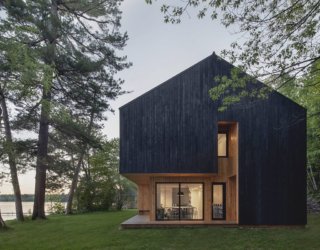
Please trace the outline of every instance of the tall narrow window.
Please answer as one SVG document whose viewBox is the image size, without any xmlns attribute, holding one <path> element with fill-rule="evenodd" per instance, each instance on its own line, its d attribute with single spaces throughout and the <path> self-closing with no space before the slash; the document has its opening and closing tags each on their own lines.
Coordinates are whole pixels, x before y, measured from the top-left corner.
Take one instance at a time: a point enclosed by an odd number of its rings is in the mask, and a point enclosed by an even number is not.
<svg viewBox="0 0 320 250">
<path fill-rule="evenodd" d="M 214 183 L 212 187 L 212 219 L 217 220 L 225 220 L 226 218 L 226 198 L 225 183 Z"/>
<path fill-rule="evenodd" d="M 227 133 L 220 133 L 219 131 L 218 136 L 218 157 L 227 157 L 228 150 L 227 145 L 228 147 L 227 143 L 228 139 Z"/>
</svg>

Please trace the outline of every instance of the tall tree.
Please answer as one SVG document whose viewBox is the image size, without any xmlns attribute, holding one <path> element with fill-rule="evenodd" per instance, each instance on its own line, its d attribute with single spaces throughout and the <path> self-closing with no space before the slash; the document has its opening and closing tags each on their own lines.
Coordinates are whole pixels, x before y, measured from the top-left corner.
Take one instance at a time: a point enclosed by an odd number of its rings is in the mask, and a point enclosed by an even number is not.
<svg viewBox="0 0 320 250">
<path fill-rule="evenodd" d="M 123 48 L 127 40 L 127 34 L 119 33 L 121 14 L 119 7 L 121 0 L 113 0 L 109 1 L 97 0 L 89 1 L 45 0 L 30 1 L 8 1 L 8 14 L 15 19 L 15 24 L 25 24 L 25 28 L 17 38 L 27 44 L 38 52 L 38 60 L 42 67 L 42 72 L 38 74 L 38 92 L 40 96 L 39 105 L 32 110 L 36 115 L 38 134 L 38 144 L 36 170 L 35 199 L 32 219 L 45 218 L 44 204 L 46 177 L 46 172 L 49 162 L 48 149 L 50 126 L 55 126 L 56 122 L 52 118 L 55 113 L 68 109 L 75 113 L 80 109 L 87 100 L 94 97 L 89 97 L 90 92 L 86 92 L 89 83 L 93 83 L 97 86 L 102 84 L 104 92 L 103 100 L 107 103 L 109 99 L 115 99 L 121 92 L 122 80 L 113 76 L 119 71 L 131 65 L 126 62 L 126 57 L 118 57 L 115 52 Z M 110 109 L 108 104 L 104 110 Z M 7 34 L 12 36 L 17 34 Z"/>
<path fill-rule="evenodd" d="M 11 130 L 8 112 L 7 106 L 6 102 L 5 97 L 1 89 L 0 90 L 0 103 L 2 114 L 4 126 L 5 134 L 4 152 L 6 152 L 8 156 L 8 160 L 10 168 L 10 175 L 15 197 L 15 201 L 16 215 L 17 220 L 22 221 L 24 220 L 22 204 L 21 194 L 19 182 L 18 177 L 18 173 L 16 163 L 16 159 L 14 153 L 13 143 Z"/>
<path fill-rule="evenodd" d="M 52 94 L 52 83 L 55 72 L 55 66 L 56 48 L 57 42 L 59 21 L 58 16 L 58 4 L 56 0 L 52 0 L 48 5 L 49 10 L 46 14 L 50 17 L 41 20 L 47 22 L 47 26 L 45 30 L 48 33 L 42 37 L 46 39 L 45 56 L 43 59 L 46 66 L 44 73 L 45 77 L 42 86 L 42 101 L 39 125 L 38 144 L 36 168 L 35 189 L 35 194 L 32 218 L 35 219 L 39 218 L 41 219 L 45 218 L 45 205 L 46 172 L 48 165 L 48 146 L 49 128 L 49 124 Z"/>
<path fill-rule="evenodd" d="M 2 159 L 2 163 L 9 164 L 11 181 L 15 197 L 16 216 L 17 220 L 22 221 L 24 220 L 23 213 L 20 187 L 18 178 L 17 161 L 17 152 L 12 135 L 12 125 L 10 118 L 8 107 L 8 104 L 18 103 L 20 99 L 26 97 L 29 91 L 24 91 L 27 89 L 20 88 L 24 83 L 27 87 L 34 76 L 33 72 L 34 62 L 31 55 L 33 53 L 23 44 L 18 43 L 5 37 L 1 37 L 0 40 L 0 107 L 1 112 L 0 117 L 3 123 L 3 140 L 1 140 L 2 152 L 6 157 Z M 3 35 L 6 31 L 10 26 L 2 23 L 0 30 Z"/>
<path fill-rule="evenodd" d="M 78 183 L 79 176 L 81 168 L 87 150 L 87 146 L 88 142 L 85 141 L 81 143 L 79 158 L 76 166 L 74 170 L 74 173 L 69 191 L 67 204 L 66 207 L 66 214 L 71 214 L 72 212 L 72 208 L 74 196 Z M 100 111 L 94 107 L 97 105 L 95 105 L 98 100 L 98 98 L 96 94 L 94 94 L 93 99 L 93 106 L 91 109 L 89 116 L 89 123 L 87 128 L 86 131 L 89 137 L 92 133 L 92 131 L 96 114 L 96 113 Z"/>
</svg>

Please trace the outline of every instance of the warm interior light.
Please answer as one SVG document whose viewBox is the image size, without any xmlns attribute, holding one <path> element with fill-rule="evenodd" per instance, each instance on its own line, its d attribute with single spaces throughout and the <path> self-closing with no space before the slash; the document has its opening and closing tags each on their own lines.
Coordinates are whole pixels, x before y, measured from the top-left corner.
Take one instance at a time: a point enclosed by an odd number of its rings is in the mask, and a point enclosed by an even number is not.
<svg viewBox="0 0 320 250">
<path fill-rule="evenodd" d="M 227 156 L 227 134 L 225 133 L 218 133 L 218 156 L 222 156 L 223 157 Z"/>
</svg>

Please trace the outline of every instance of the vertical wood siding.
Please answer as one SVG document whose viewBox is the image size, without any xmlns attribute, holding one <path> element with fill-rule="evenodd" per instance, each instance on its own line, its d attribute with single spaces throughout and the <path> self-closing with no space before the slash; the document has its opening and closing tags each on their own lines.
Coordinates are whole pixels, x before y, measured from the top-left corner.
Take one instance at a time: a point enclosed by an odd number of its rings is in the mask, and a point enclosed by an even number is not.
<svg viewBox="0 0 320 250">
<path fill-rule="evenodd" d="M 306 224 L 306 114 L 305 110 L 279 94 L 274 93 L 266 100 L 262 100 L 252 105 L 245 106 L 241 109 L 233 108 L 224 113 L 218 113 L 218 120 L 234 120 L 238 121 L 239 127 L 239 224 L 256 225 L 260 224 L 273 225 L 302 225 Z"/>
<path fill-rule="evenodd" d="M 143 95 L 121 108 L 120 115 L 120 148 L 120 169 L 121 173 L 213 173 L 217 171 L 216 143 L 217 129 L 217 123 L 216 104 L 211 101 L 208 95 L 209 85 L 207 84 L 212 78 L 212 57 L 210 57 L 176 76 Z"/>
</svg>

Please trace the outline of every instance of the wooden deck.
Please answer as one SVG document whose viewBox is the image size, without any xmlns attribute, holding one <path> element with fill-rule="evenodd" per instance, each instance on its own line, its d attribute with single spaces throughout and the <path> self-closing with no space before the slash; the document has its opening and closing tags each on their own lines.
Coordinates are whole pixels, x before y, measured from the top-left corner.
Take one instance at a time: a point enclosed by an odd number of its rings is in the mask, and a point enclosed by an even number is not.
<svg viewBox="0 0 320 250">
<path fill-rule="evenodd" d="M 121 224 L 121 228 L 124 229 L 145 228 L 166 228 L 187 227 L 201 227 L 214 226 L 233 227 L 237 227 L 239 226 L 235 223 L 237 222 L 215 221 L 211 223 L 210 223 L 200 220 L 202 221 L 150 221 L 149 216 L 150 215 L 137 215 L 125 221 Z"/>
</svg>

